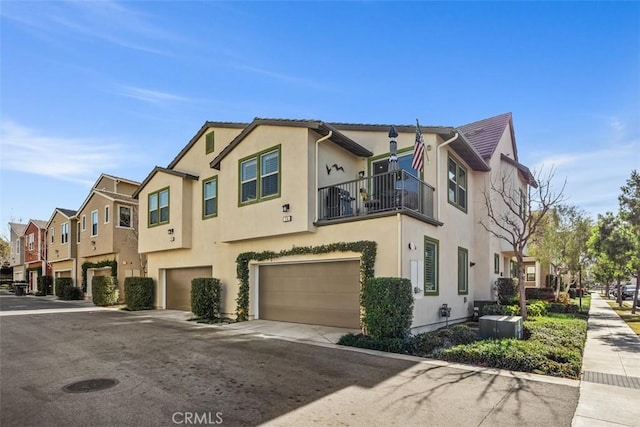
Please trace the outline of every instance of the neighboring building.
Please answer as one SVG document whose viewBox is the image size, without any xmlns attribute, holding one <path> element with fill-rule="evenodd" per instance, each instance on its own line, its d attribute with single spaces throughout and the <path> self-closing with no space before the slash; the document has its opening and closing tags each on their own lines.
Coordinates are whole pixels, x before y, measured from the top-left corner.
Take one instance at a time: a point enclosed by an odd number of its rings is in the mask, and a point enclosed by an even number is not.
<svg viewBox="0 0 640 427">
<path fill-rule="evenodd" d="M 483 196 L 491 179 L 507 174 L 522 191 L 535 182 L 528 169 L 519 163 L 510 113 L 459 127 L 422 127 L 425 146 L 423 173 L 411 167 L 416 133 L 415 126 L 396 126 L 399 174 L 389 170 L 390 141 L 388 125 L 329 123 L 311 120 L 256 119 L 250 123 L 206 122 L 168 167 L 155 167 L 134 195 L 140 203 L 139 251 L 147 256 L 147 274 L 157 281 L 156 303 L 157 307 L 189 310 L 190 280 L 196 277 L 218 277 L 223 285 L 223 312 L 235 313 L 239 284 L 236 260 L 239 254 L 288 251 L 292 255 L 249 263 L 249 317 L 357 328 L 359 324 L 361 255 L 349 245 L 333 252 L 318 250 L 332 244 L 365 241 L 376 242 L 375 275 L 411 278 L 415 297 L 413 327 L 416 331 L 436 328 L 445 323 L 439 308 L 446 303 L 451 309 L 450 323 L 464 320 L 473 315 L 473 301 L 494 298 L 493 285 L 498 277 L 508 275 L 513 252 L 507 244 L 490 235 L 478 222 L 488 222 Z"/>
<path fill-rule="evenodd" d="M 24 262 L 26 273 L 26 278 L 28 285 L 27 292 L 33 293 L 37 292 L 37 281 L 40 276 L 50 275 L 51 270 L 47 260 L 46 227 L 48 222 L 41 220 L 35 220 L 31 219 L 24 230 Z"/>
<path fill-rule="evenodd" d="M 77 273 L 77 220 L 75 216 L 76 212 L 75 210 L 56 208 L 46 226 L 47 232 L 47 244 L 48 262 L 50 263 L 55 288 L 55 279 L 63 277 L 72 278 L 75 284 Z"/>
<path fill-rule="evenodd" d="M 10 265 L 13 269 L 13 281 L 19 281 L 26 280 L 26 275 L 25 271 L 24 258 L 25 253 L 24 250 L 25 247 L 24 242 L 24 232 L 28 224 L 14 223 L 9 222 L 10 234 L 10 255 L 9 259 Z"/>
<path fill-rule="evenodd" d="M 120 290 L 120 299 L 124 297 L 123 289 L 125 277 L 142 275 L 140 257 L 137 250 L 136 214 L 138 202 L 130 196 L 139 188 L 139 183 L 134 181 L 105 174 L 101 174 L 82 205 L 75 214 L 76 228 L 75 236 L 77 251 L 77 263 L 76 282 L 78 286 L 82 286 L 83 265 L 87 266 L 87 279 L 85 292 L 88 297 L 92 296 L 91 282 L 94 276 L 105 275 L 113 275 L 113 267 L 116 266 L 116 275 Z"/>
</svg>

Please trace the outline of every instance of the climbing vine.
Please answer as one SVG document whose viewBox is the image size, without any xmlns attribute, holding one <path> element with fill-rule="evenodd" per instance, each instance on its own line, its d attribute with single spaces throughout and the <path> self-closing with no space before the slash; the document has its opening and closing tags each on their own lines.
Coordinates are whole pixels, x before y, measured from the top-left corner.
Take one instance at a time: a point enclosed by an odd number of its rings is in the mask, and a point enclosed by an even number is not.
<svg viewBox="0 0 640 427">
<path fill-rule="evenodd" d="M 94 263 L 88 261 L 83 263 L 81 267 L 82 269 L 82 286 L 83 292 L 87 292 L 87 270 L 90 268 L 98 268 L 107 267 L 107 266 L 111 267 L 111 276 L 117 277 L 117 267 L 118 263 L 115 259 L 113 260 L 105 260 Z"/>
<path fill-rule="evenodd" d="M 334 252 L 357 252 L 361 253 L 360 271 L 361 273 L 361 285 L 367 279 L 374 276 L 374 268 L 377 246 L 376 242 L 370 241 L 359 241 L 346 243 L 341 242 L 317 246 L 295 246 L 290 249 L 283 250 L 279 252 L 268 251 L 258 252 L 247 252 L 241 253 L 236 257 L 237 271 L 237 277 L 240 281 L 236 308 L 237 321 L 248 321 L 249 305 L 249 263 L 252 261 L 261 261 L 272 260 L 277 258 L 296 255 L 323 254 Z"/>
</svg>

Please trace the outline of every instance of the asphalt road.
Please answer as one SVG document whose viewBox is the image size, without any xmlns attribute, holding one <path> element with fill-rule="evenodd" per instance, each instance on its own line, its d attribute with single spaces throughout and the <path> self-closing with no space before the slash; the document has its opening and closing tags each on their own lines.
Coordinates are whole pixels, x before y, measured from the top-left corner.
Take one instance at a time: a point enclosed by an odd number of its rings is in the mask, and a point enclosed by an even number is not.
<svg viewBox="0 0 640 427">
<path fill-rule="evenodd" d="M 444 364 L 421 362 L 414 358 L 391 358 L 349 350 L 286 341 L 183 322 L 161 320 L 115 310 L 44 313 L 38 310 L 43 303 L 62 304 L 64 308 L 73 308 L 67 303 L 10 296 L 0 296 L 0 426 L 91 426 L 260 425 L 338 425 L 503 426 L 570 426 L 578 398 L 577 382 L 554 383 L 524 379 L 514 375 L 498 375 L 451 367 Z M 65 392 L 64 387 L 83 380 L 116 379 L 117 385 L 103 390 L 74 393 Z M 21 313 L 9 315 L 12 306 Z"/>
</svg>

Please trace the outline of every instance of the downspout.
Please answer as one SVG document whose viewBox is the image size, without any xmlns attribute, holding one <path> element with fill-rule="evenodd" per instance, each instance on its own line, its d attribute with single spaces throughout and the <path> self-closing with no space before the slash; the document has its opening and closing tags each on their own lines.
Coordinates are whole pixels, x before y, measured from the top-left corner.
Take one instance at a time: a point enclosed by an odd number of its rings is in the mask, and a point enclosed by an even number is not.
<svg viewBox="0 0 640 427">
<path fill-rule="evenodd" d="M 319 177 L 318 165 L 319 143 L 328 140 L 332 135 L 333 133 L 330 129 L 329 132 L 326 136 L 322 137 L 315 142 L 315 189 L 314 200 L 315 198 L 314 207 L 314 223 L 318 222 L 318 192 L 317 194 Z"/>
<path fill-rule="evenodd" d="M 444 147 L 455 141 L 459 137 L 459 133 L 457 131 L 454 136 L 447 140 L 437 147 L 436 152 L 436 169 L 437 177 L 436 175 L 437 191 L 437 205 L 436 218 L 439 219 L 441 210 L 441 198 L 440 194 L 441 190 L 441 174 L 439 170 L 439 164 L 440 166 L 439 157 L 440 148 Z"/>
<path fill-rule="evenodd" d="M 402 277 L 402 256 L 403 252 L 402 241 L 402 217 L 400 213 L 397 213 L 397 277 Z"/>
</svg>

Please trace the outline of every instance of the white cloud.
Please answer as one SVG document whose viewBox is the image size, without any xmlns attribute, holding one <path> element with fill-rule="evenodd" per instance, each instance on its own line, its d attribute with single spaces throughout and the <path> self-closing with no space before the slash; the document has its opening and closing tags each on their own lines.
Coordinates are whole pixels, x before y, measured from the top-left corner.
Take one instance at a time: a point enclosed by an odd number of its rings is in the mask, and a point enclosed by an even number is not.
<svg viewBox="0 0 640 427">
<path fill-rule="evenodd" d="M 85 138 L 69 138 L 44 135 L 39 131 L 22 126 L 10 120 L 4 119 L 0 123 L 0 146 L 2 150 L 2 161 L 0 165 L 2 169 L 47 176 L 58 179 L 92 185 L 97 173 L 121 165 L 124 150 L 122 146 L 106 139 L 89 137 Z"/>
<path fill-rule="evenodd" d="M 122 85 L 119 88 L 118 92 L 122 95 L 138 100 L 155 104 L 162 104 L 170 102 L 179 102 L 194 101 L 192 99 L 167 92 Z"/>
</svg>

